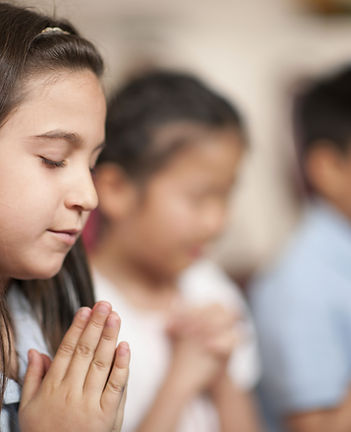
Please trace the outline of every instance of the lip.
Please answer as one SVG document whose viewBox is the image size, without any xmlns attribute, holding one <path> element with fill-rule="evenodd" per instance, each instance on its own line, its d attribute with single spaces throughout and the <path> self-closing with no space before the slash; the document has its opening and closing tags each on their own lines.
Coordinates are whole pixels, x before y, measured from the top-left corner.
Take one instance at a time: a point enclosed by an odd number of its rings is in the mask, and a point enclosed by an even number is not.
<svg viewBox="0 0 351 432">
<path fill-rule="evenodd" d="M 60 241 L 68 245 L 68 246 L 72 246 L 76 241 L 81 231 L 76 229 L 72 229 L 56 230 L 49 229 L 48 232 L 50 232 L 56 238 Z"/>
</svg>

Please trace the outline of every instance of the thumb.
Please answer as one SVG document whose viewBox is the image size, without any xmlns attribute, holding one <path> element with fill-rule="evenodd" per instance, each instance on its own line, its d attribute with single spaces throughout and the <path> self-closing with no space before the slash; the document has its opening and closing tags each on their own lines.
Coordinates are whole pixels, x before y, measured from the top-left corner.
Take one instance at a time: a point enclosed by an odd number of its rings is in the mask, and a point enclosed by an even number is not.
<svg viewBox="0 0 351 432">
<path fill-rule="evenodd" d="M 42 379 L 46 372 L 47 367 L 45 358 L 37 351 L 32 349 L 28 353 L 28 366 L 24 380 L 21 399 L 21 406 L 25 405 L 33 398 L 35 394 L 38 390 L 42 381 Z"/>
</svg>

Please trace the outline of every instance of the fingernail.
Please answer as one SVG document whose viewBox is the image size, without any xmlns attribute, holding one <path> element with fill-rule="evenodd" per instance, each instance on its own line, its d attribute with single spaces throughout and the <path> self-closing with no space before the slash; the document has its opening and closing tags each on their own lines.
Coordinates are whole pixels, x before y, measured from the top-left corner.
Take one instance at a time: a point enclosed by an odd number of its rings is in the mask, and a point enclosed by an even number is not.
<svg viewBox="0 0 351 432">
<path fill-rule="evenodd" d="M 126 356 L 128 355 L 130 350 L 127 342 L 121 342 L 119 346 L 118 353 L 121 356 Z"/>
<path fill-rule="evenodd" d="M 79 309 L 78 314 L 81 319 L 86 320 L 90 317 L 91 313 L 91 309 L 87 307 L 83 307 Z"/>
<path fill-rule="evenodd" d="M 115 312 L 112 312 L 109 316 L 106 322 L 106 326 L 109 327 L 115 328 L 119 325 L 120 319 L 119 315 Z"/>
<path fill-rule="evenodd" d="M 111 306 L 107 303 L 101 302 L 103 303 L 98 303 L 96 307 L 96 311 L 100 313 L 105 315 L 109 313 L 111 309 Z"/>
</svg>

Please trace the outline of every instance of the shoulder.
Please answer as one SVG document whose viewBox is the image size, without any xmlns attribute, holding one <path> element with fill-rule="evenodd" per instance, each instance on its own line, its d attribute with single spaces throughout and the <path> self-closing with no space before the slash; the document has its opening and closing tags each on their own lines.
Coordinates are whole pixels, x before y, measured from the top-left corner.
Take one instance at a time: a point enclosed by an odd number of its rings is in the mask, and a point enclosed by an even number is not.
<svg viewBox="0 0 351 432">
<path fill-rule="evenodd" d="M 349 348 L 347 329 L 350 328 L 351 305 L 351 292 L 349 288 L 351 273 L 348 269 L 350 260 L 348 255 L 351 251 L 348 228 L 333 211 L 323 209 L 309 215 L 301 224 L 294 237 L 273 269 L 257 279 L 250 289 L 250 299 L 260 342 L 263 371 L 263 385 L 267 399 L 273 397 L 277 410 L 283 412 L 321 407 L 335 406 L 341 398 L 349 381 Z"/>
<path fill-rule="evenodd" d="M 349 286 L 351 279 L 351 269 L 349 265 L 351 258 L 351 228 L 335 210 L 330 209 L 326 206 L 317 206 L 313 210 L 307 213 L 286 247 L 275 263 L 265 272 L 257 276 L 250 287 L 250 299 L 254 312 L 269 311 L 271 316 L 275 313 L 284 315 L 287 309 L 291 316 L 294 307 L 301 316 L 303 311 L 313 306 L 313 310 L 326 308 L 330 311 L 334 304 L 351 301 L 351 293 Z"/>
</svg>

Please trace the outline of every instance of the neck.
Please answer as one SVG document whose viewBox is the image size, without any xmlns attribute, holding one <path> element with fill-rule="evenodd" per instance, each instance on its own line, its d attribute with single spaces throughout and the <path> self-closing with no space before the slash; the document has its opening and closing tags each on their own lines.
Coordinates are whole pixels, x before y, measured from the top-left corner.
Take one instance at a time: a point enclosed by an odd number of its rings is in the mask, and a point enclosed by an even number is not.
<svg viewBox="0 0 351 432">
<path fill-rule="evenodd" d="M 172 302 L 177 296 L 177 278 L 173 277 L 156 274 L 141 264 L 127 256 L 124 251 L 120 248 L 117 241 L 115 241 L 113 236 L 104 236 L 95 251 L 90 257 L 92 265 L 105 277 L 111 281 L 127 300 L 135 306 L 142 309 L 164 310 L 171 306 Z"/>
</svg>

